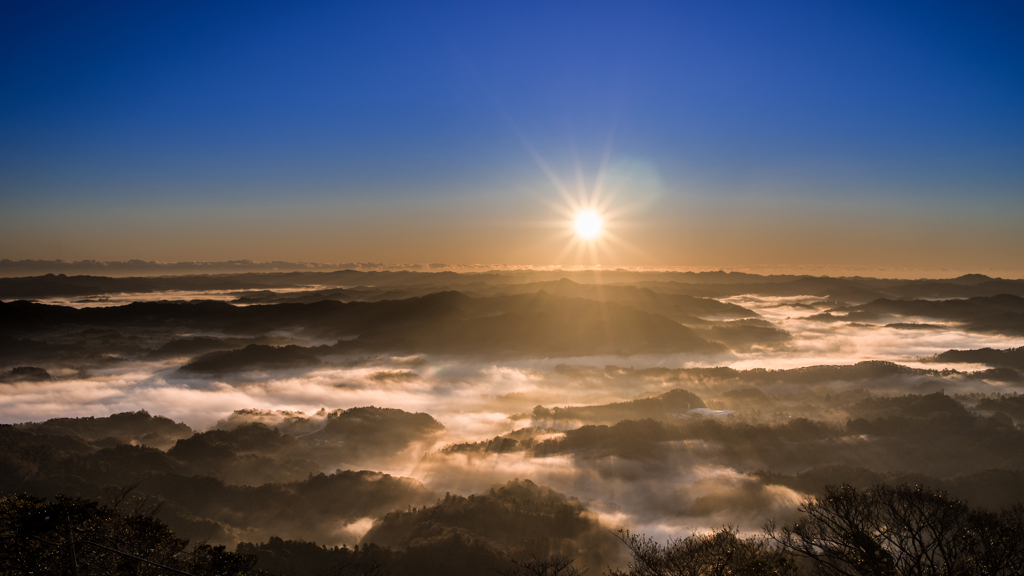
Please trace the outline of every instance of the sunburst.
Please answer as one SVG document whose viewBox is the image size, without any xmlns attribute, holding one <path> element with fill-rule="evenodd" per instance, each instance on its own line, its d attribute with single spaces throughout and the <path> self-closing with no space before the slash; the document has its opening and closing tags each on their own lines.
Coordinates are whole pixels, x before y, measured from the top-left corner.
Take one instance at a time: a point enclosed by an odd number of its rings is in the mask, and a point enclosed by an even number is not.
<svg viewBox="0 0 1024 576">
<path fill-rule="evenodd" d="M 556 264 L 571 263 L 575 265 L 598 266 L 617 255 L 618 251 L 638 252 L 616 232 L 624 226 L 622 217 L 629 207 L 616 202 L 620 189 L 606 187 L 607 156 L 592 186 L 588 186 L 578 161 L 576 167 L 576 189 L 573 194 L 543 161 L 535 156 L 548 178 L 559 194 L 561 201 L 543 200 L 560 218 L 547 222 L 558 230 L 555 236 L 567 242 L 555 260 Z"/>
<path fill-rule="evenodd" d="M 562 181 L 557 174 L 532 145 L 524 134 L 510 119 L 505 117 L 510 126 L 559 195 L 562 201 L 539 195 L 539 200 L 561 217 L 554 220 L 543 220 L 537 223 L 544 227 L 556 229 L 555 240 L 565 240 L 564 247 L 553 261 L 555 265 L 567 264 L 566 260 L 573 254 L 574 265 L 601 267 L 602 261 L 617 260 L 621 250 L 645 260 L 647 255 L 616 233 L 616 229 L 624 228 L 628 225 L 621 217 L 638 207 L 616 201 L 620 191 L 624 191 L 629 197 L 628 183 L 621 181 L 611 186 L 606 186 L 612 147 L 612 137 L 608 140 L 599 169 L 592 186 L 588 186 L 581 163 L 576 153 L 574 163 L 576 184 L 574 193 Z"/>
<path fill-rule="evenodd" d="M 597 238 L 603 230 L 603 219 L 595 211 L 585 210 L 577 214 L 573 223 L 574 229 L 577 236 L 585 240 L 592 240 Z"/>
</svg>

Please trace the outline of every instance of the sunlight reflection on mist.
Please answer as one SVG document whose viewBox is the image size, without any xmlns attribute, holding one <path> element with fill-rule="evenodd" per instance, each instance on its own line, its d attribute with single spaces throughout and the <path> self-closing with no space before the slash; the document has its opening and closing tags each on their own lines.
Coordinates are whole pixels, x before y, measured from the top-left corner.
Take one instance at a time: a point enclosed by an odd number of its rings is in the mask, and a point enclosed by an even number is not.
<svg viewBox="0 0 1024 576">
<path fill-rule="evenodd" d="M 371 464 L 375 471 L 415 478 L 436 492 L 479 493 L 512 478 L 525 478 L 580 498 L 610 530 L 626 526 L 660 539 L 733 523 L 745 531 L 756 531 L 765 517 L 787 518 L 804 495 L 783 486 L 764 484 L 746 475 L 751 465 L 737 460 L 710 466 L 716 447 L 702 441 L 675 441 L 663 459 L 649 460 L 563 454 L 538 457 L 529 452 L 460 454 L 441 451 L 445 445 L 486 440 L 536 423 L 529 415 L 535 406 L 568 406 L 611 403 L 683 388 L 709 399 L 724 392 L 720 385 L 692 379 L 634 375 L 628 369 L 714 367 L 779 369 L 884 360 L 927 369 L 952 368 L 962 372 L 987 368 L 981 365 L 924 363 L 918 360 L 951 349 L 1012 348 L 1024 345 L 1023 338 L 968 332 L 954 323 L 904 317 L 901 322 L 933 325 L 919 330 L 810 319 L 830 305 L 817 297 L 779 298 L 741 296 L 725 300 L 750 308 L 793 337 L 782 344 L 713 356 L 678 354 L 544 358 L 489 361 L 461 357 L 383 356 L 351 363 L 346 357 L 327 357 L 328 364 L 311 369 L 247 371 L 217 376 L 178 371 L 189 357 L 154 360 L 125 360 L 93 367 L 87 372 L 71 368 L 53 369 L 54 382 L 0 384 L 0 422 L 13 423 L 58 417 L 99 416 L 140 409 L 186 423 L 198 430 L 208 430 L 240 408 L 312 413 L 370 405 L 431 414 L 447 431 Z M 889 378 L 875 384 L 874 393 L 900 394 L 930 386 L 927 376 Z M 1001 384 L 953 376 L 938 385 L 986 394 L 1006 390 Z M 337 532 L 350 540 L 369 530 L 369 518 L 338 525 Z M 764 387 L 768 393 L 807 394 L 808 387 L 782 383 Z M 583 377 L 565 375 L 555 368 L 561 364 L 598 367 Z M 828 384 L 837 393 L 864 386 L 862 382 Z M 583 423 L 567 420 L 554 427 L 566 429 Z M 628 370 L 604 371 L 611 364 Z"/>
<path fill-rule="evenodd" d="M 328 366 L 311 370 L 247 372 L 218 377 L 175 372 L 185 358 L 156 361 L 126 361 L 92 370 L 92 377 L 81 378 L 72 370 L 56 371 L 56 382 L 3 385 L 0 395 L 0 420 L 7 423 L 63 416 L 99 416 L 121 411 L 145 409 L 205 430 L 238 408 L 254 408 L 305 411 L 372 405 L 431 414 L 447 427 L 452 440 L 481 440 L 509 431 L 515 426 L 506 416 L 532 409 L 536 405 L 581 405 L 631 399 L 644 392 L 663 391 L 664 383 L 651 381 L 646 388 L 623 387 L 612 382 L 576 381 L 554 378 L 551 371 L 559 364 L 573 365 L 677 368 L 727 366 L 738 369 L 762 368 L 779 369 L 828 364 L 851 364 L 864 360 L 884 360 L 933 369 L 952 368 L 962 371 L 984 368 L 976 365 L 920 363 L 915 360 L 950 349 L 1010 348 L 1024 345 L 1023 338 L 966 332 L 951 322 L 929 330 L 908 330 L 842 322 L 825 323 L 806 319 L 822 310 L 821 297 L 782 298 L 741 296 L 725 300 L 749 307 L 791 334 L 792 340 L 779 346 L 713 356 L 678 354 L 506 360 L 495 362 L 439 357 L 387 357 L 355 367 Z"/>
<path fill-rule="evenodd" d="M 910 330 L 874 325 L 853 324 L 846 321 L 828 323 L 807 319 L 826 310 L 825 299 L 813 296 L 799 297 L 769 297 L 746 295 L 721 300 L 752 309 L 793 336 L 793 340 L 782 347 L 769 349 L 754 349 L 726 365 L 738 369 L 762 368 L 779 369 L 826 364 L 850 364 L 867 360 L 882 360 L 906 364 L 918 358 L 930 356 L 952 349 L 999 348 L 1012 348 L 1024 345 L 1024 338 L 1003 335 L 965 332 L 958 324 L 950 322 L 938 322 L 934 319 L 907 317 L 900 319 L 906 323 L 928 324 L 939 328 L 920 330 Z M 953 368 L 961 371 L 975 369 L 961 364 L 930 364 L 926 367 L 934 369 Z"/>
</svg>

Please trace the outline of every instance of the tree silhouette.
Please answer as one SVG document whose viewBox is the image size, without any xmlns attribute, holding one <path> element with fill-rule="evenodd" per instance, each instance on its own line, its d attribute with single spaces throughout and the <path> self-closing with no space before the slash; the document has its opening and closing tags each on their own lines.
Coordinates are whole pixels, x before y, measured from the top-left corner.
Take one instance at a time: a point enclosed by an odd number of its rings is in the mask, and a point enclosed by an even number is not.
<svg viewBox="0 0 1024 576">
<path fill-rule="evenodd" d="M 189 540 L 176 537 L 165 525 L 150 514 L 124 514 L 116 507 L 100 506 L 95 502 L 58 496 L 52 503 L 23 493 L 0 498 L 0 574 L 61 574 L 76 573 L 82 576 L 97 574 L 129 574 L 138 575 L 184 573 L 199 576 L 237 576 L 253 574 L 254 557 L 227 552 L 224 547 L 198 543 L 189 547 Z"/>
<path fill-rule="evenodd" d="M 609 571 L 609 576 L 785 576 L 797 574 L 792 558 L 771 546 L 766 538 L 756 537 L 741 539 L 735 527 L 726 527 L 720 530 L 708 533 L 697 533 L 682 539 L 673 539 L 662 545 L 648 537 L 622 530 L 617 534 L 630 550 L 631 558 L 626 571 L 615 570 Z"/>
<path fill-rule="evenodd" d="M 822 497 L 806 501 L 800 508 L 806 517 L 792 526 L 779 528 L 770 523 L 766 526 L 767 536 L 785 551 L 810 560 L 820 575 L 839 576 L 1014 575 L 1024 574 L 1024 508 L 1017 505 L 996 513 L 973 509 L 942 491 L 932 490 L 919 486 L 877 484 L 869 489 L 860 490 L 848 485 L 826 487 Z"/>
<path fill-rule="evenodd" d="M 502 576 L 582 576 L 588 571 L 574 566 L 574 559 L 569 557 L 556 555 L 546 559 L 542 559 L 535 557 L 528 561 L 520 560 L 511 560 L 512 566 L 508 569 L 497 571 Z"/>
</svg>

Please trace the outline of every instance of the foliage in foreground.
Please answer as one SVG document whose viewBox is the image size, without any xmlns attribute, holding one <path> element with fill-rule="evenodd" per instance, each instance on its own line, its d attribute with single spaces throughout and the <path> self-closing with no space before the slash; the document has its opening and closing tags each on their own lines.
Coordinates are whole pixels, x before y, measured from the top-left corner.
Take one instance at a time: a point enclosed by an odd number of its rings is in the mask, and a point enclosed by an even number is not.
<svg viewBox="0 0 1024 576">
<path fill-rule="evenodd" d="M 809 499 L 801 507 L 804 517 L 792 526 L 777 527 L 769 521 L 763 537 L 740 538 L 734 527 L 672 540 L 663 545 L 644 536 L 621 531 L 620 536 L 632 556 L 626 571 L 612 570 L 608 576 L 778 576 L 809 573 L 821 576 L 1011 576 L 1024 575 L 1024 505 L 1018 504 L 997 512 L 975 509 L 943 492 L 919 486 L 878 484 L 862 491 L 849 485 L 827 486 L 822 497 Z"/>
<path fill-rule="evenodd" d="M 808 499 L 801 507 L 803 518 L 794 525 L 779 527 L 768 523 L 764 535 L 744 538 L 732 527 L 659 543 L 643 535 L 622 531 L 619 536 L 631 555 L 626 569 L 609 569 L 608 576 L 795 576 L 802 573 L 823 576 L 1011 576 L 1024 574 L 1024 505 L 1017 504 L 997 512 L 975 509 L 941 491 L 918 486 L 878 484 L 864 490 L 847 485 L 827 487 L 821 497 Z M 258 557 L 262 569 L 278 574 L 331 576 L 448 573 L 495 573 L 510 576 L 581 576 L 587 570 L 576 566 L 572 557 L 557 554 L 534 556 L 528 561 L 493 550 L 467 532 L 445 533 L 395 550 L 368 544 L 354 549 L 319 547 L 315 544 L 274 538 L 262 545 L 240 544 L 240 554 L 175 537 L 141 502 L 129 510 L 123 493 L 108 506 L 60 496 L 53 502 L 20 494 L 0 499 L 0 574 L 71 574 L 68 526 L 73 527 L 78 574 L 147 575 L 171 573 L 139 560 L 143 559 L 199 576 L 241 576 L 267 573 L 253 569 Z"/>
<path fill-rule="evenodd" d="M 153 517 L 154 509 L 141 506 L 122 512 L 123 496 L 111 506 L 100 506 L 97 502 L 61 497 L 51 501 L 24 494 L 15 494 L 0 499 L 0 575 L 38 574 L 73 574 L 70 539 L 74 539 L 74 560 L 78 575 L 155 575 L 172 574 L 169 570 L 144 562 L 148 561 L 198 576 L 239 576 L 257 573 L 252 570 L 256 558 L 226 551 L 224 547 L 200 543 L 190 546 L 188 540 L 176 537 L 162 522 Z"/>
<path fill-rule="evenodd" d="M 620 532 L 620 537 L 630 551 L 631 559 L 626 571 L 612 570 L 608 576 L 776 576 L 789 576 L 797 573 L 792 557 L 772 546 L 768 540 L 762 537 L 740 538 L 735 528 L 727 527 L 718 531 L 706 533 L 697 533 L 683 539 L 673 539 L 662 545 L 648 537 L 624 531 Z"/>
<path fill-rule="evenodd" d="M 811 561 L 817 573 L 828 576 L 850 576 L 867 575 L 882 576 L 953 575 L 1007 576 L 1024 574 L 1024 506 L 1018 504 L 997 512 L 974 509 L 943 492 L 918 486 L 878 484 L 869 489 L 859 490 L 848 485 L 828 487 L 822 497 L 810 500 L 800 507 L 806 517 L 791 527 L 777 528 L 770 523 L 766 528 L 769 537 L 784 551 Z"/>
</svg>

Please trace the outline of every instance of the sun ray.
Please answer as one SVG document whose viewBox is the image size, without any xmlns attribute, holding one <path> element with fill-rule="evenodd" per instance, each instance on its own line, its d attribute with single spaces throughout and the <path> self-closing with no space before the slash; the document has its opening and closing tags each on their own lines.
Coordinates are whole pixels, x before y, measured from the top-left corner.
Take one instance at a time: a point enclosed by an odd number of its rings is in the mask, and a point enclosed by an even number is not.
<svg viewBox="0 0 1024 576">
<path fill-rule="evenodd" d="M 571 206 L 573 202 L 571 194 L 556 173 L 533 146 L 527 137 L 511 119 L 505 118 L 510 127 L 519 139 L 529 154 L 550 182 L 556 189 L 565 201 Z"/>
<path fill-rule="evenodd" d="M 577 186 L 577 193 L 579 201 L 579 208 L 582 209 L 586 208 L 587 204 L 587 199 L 586 184 L 581 161 L 580 160 L 578 151 L 574 145 L 573 156 Z"/>
<path fill-rule="evenodd" d="M 575 247 L 576 247 L 575 242 L 571 241 L 565 245 L 557 256 L 554 261 L 557 262 L 561 262 L 565 260 L 572 252 Z"/>
<path fill-rule="evenodd" d="M 616 230 L 631 227 L 623 218 L 638 207 L 622 203 L 619 197 L 628 196 L 629 183 L 610 178 L 614 133 L 609 134 L 601 159 L 599 168 L 590 185 L 577 146 L 571 148 L 571 179 L 563 180 L 551 164 L 546 161 L 517 127 L 512 125 L 514 131 L 536 164 L 557 193 L 557 197 L 531 194 L 561 219 L 538 221 L 538 225 L 552 230 L 552 238 L 564 241 L 553 262 L 554 265 L 566 264 L 587 267 L 599 272 L 602 262 L 621 259 L 620 251 L 646 259 L 644 252 L 628 242 Z"/>
<path fill-rule="evenodd" d="M 614 139 L 614 129 L 609 135 L 602 158 L 601 163 L 596 176 L 593 191 L 596 198 L 601 198 L 604 192 L 605 181 L 610 163 L 611 156 Z M 598 207 L 604 209 L 607 205 Z M 608 196 L 614 197 L 614 193 Z"/>
<path fill-rule="evenodd" d="M 636 256 L 641 260 L 645 260 L 649 258 L 649 254 L 634 244 L 629 242 L 617 234 L 610 232 L 606 232 L 604 236 L 608 244 L 613 244 L 617 248 L 622 249 Z"/>
</svg>

